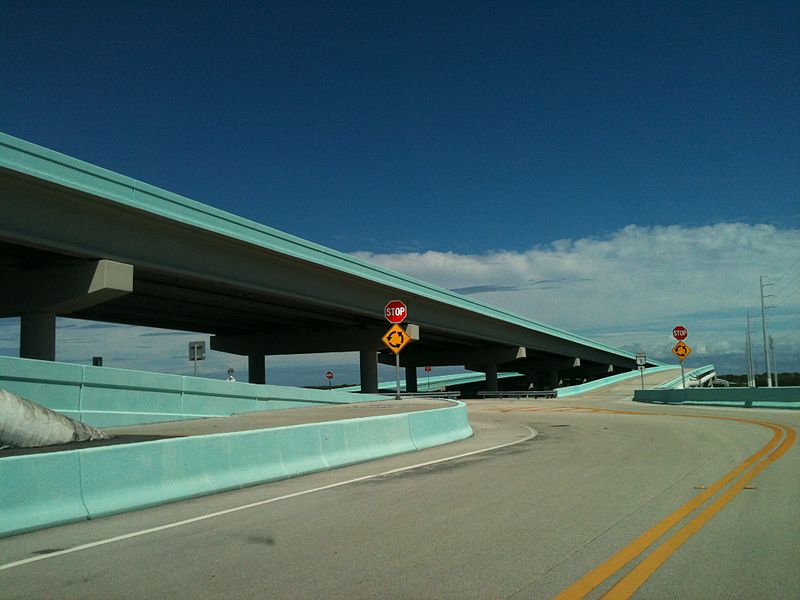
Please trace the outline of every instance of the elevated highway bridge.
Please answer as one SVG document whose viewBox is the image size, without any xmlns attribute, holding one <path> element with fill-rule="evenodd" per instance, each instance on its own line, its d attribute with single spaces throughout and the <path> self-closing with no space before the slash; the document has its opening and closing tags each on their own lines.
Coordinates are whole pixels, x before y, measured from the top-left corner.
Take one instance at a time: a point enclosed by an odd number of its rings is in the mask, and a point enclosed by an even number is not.
<svg viewBox="0 0 800 600">
<path fill-rule="evenodd" d="M 362 392 L 378 391 L 378 361 L 394 362 L 379 340 L 387 328 L 382 309 L 388 300 L 399 298 L 407 304 L 411 321 L 420 327 L 420 339 L 401 353 L 402 367 L 460 365 L 486 374 L 486 390 L 497 389 L 497 372 L 521 372 L 537 387 L 554 387 L 560 377 L 592 379 L 637 368 L 634 354 L 543 324 L 395 272 L 5 134 L 0 134 L 0 273 L 4 292 L 0 300 L 0 317 L 21 316 L 20 357 L 54 360 L 56 316 L 210 334 L 211 349 L 248 356 L 250 382 L 266 382 L 266 357 L 287 354 L 359 351 Z M 406 385 L 411 392 L 417 388 L 415 368 L 406 368 Z"/>
</svg>

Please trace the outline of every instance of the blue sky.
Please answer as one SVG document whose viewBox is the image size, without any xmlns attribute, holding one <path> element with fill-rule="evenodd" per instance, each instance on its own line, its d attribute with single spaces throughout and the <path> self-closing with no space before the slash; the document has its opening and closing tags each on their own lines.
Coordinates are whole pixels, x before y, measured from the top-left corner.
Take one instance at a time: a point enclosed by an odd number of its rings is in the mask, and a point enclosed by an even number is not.
<svg viewBox="0 0 800 600">
<path fill-rule="evenodd" d="M 800 4 L 789 2 L 203 2 L 43 2 L 5 0 L 0 25 L 0 130 L 345 252 L 356 252 L 451 287 L 481 292 L 479 297 L 571 330 L 611 339 L 623 328 L 576 278 L 590 279 L 571 263 L 590 264 L 598 249 L 635 241 L 643 259 L 676 263 L 667 271 L 745 279 L 726 298 L 696 287 L 689 292 L 697 314 L 742 314 L 744 307 L 758 307 L 758 274 L 769 275 L 782 292 L 773 318 L 800 370 L 800 330 L 796 324 L 800 209 Z M 701 243 L 719 235 L 719 253 L 752 248 L 753 264 L 743 271 L 728 263 L 710 264 Z M 526 263 L 500 281 L 478 266 L 489 260 Z M 560 280 L 549 296 L 572 295 L 569 314 L 542 298 L 542 279 Z M 663 288 L 639 290 L 642 305 L 671 294 Z M 608 257 L 603 276 L 611 288 L 620 271 Z M 783 243 L 772 256 L 751 239 Z M 451 283 L 454 264 L 473 266 Z M 734 242 L 724 224 L 739 224 Z M 675 311 L 663 319 L 681 318 L 680 301 Z M 645 313 L 636 317 L 644 324 L 656 318 Z M 669 235 L 679 238 L 671 255 Z"/>
</svg>

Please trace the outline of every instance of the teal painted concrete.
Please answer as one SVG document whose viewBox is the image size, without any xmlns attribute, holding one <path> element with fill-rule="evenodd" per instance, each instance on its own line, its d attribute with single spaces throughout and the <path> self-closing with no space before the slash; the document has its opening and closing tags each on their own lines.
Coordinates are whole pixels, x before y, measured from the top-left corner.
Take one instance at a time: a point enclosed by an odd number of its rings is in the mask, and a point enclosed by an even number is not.
<svg viewBox="0 0 800 600">
<path fill-rule="evenodd" d="M 485 381 L 485 374 L 477 372 L 459 374 L 435 376 L 430 378 L 430 386 L 428 386 L 427 377 L 419 374 L 418 383 L 419 392 L 423 392 L 429 389 L 436 390 L 449 386 Z M 638 370 L 619 374 L 577 385 L 558 388 L 558 396 L 568 396 L 580 394 L 595 390 L 621 381 L 640 376 Z M 645 374 L 654 373 L 676 369 L 676 366 L 659 366 L 646 369 Z M 393 391 L 397 382 L 382 382 L 379 386 L 380 390 Z M 498 379 L 523 376 L 519 373 L 498 373 Z M 344 391 L 358 391 L 361 386 L 351 386 L 340 389 Z M 405 391 L 405 382 L 401 379 L 401 391 Z"/>
<path fill-rule="evenodd" d="M 557 388 L 558 397 L 566 397 L 590 392 L 601 388 L 610 385 L 635 378 L 641 377 L 640 372 L 637 370 L 607 377 L 597 380 L 573 386 Z M 662 366 L 660 367 L 652 367 L 645 370 L 645 375 L 671 370 L 675 368 L 671 366 Z"/>
<path fill-rule="evenodd" d="M 684 372 L 683 376 L 680 375 L 658 386 L 657 389 L 672 389 L 682 387 L 684 378 L 688 384 L 690 379 L 701 377 L 709 373 L 715 369 L 714 365 L 712 364 L 689 370 Z"/>
<path fill-rule="evenodd" d="M 407 415 L 389 415 L 381 417 L 375 417 L 367 423 L 357 419 L 339 423 L 338 427 L 333 423 L 323 424 L 320 429 L 320 440 L 323 458 L 332 467 L 361 462 L 368 459 L 369 448 L 382 447 L 386 455 L 400 454 L 416 450 L 411 437 Z"/>
<path fill-rule="evenodd" d="M 409 413 L 408 417 L 412 440 L 415 446 L 419 449 L 430 447 L 450 442 L 449 436 L 456 434 L 461 439 L 469 437 L 473 434 L 465 411 L 454 411 L 449 408 L 437 409 L 423 413 Z"/>
<path fill-rule="evenodd" d="M 362 279 L 393 287 L 410 296 L 419 295 L 445 304 L 583 345 L 629 359 L 636 359 L 634 354 L 531 320 L 473 299 L 370 263 L 203 204 L 0 132 L 0 166 L 80 191 L 90 193 L 108 201 L 117 203 L 210 232 L 306 261 Z"/>
<path fill-rule="evenodd" d="M 473 372 L 431 376 L 430 378 L 425 375 L 418 372 L 418 388 L 419 392 L 438 391 L 445 387 L 463 384 L 480 382 L 485 380 L 485 374 L 481 372 Z M 379 384 L 379 389 L 384 393 L 393 393 L 396 388 L 396 381 L 384 381 Z M 360 385 L 337 388 L 341 391 L 352 392 L 357 392 L 361 389 Z M 522 376 L 518 373 L 498 373 L 498 379 Z M 401 379 L 401 391 L 405 391 L 406 387 L 405 379 Z"/>
<path fill-rule="evenodd" d="M 48 408 L 61 412 L 71 411 L 77 413 L 80 409 L 83 375 L 83 366 L 61 363 L 50 363 L 46 361 L 26 360 L 0 356 L 0 388 L 27 399 L 46 398 Z"/>
<path fill-rule="evenodd" d="M 107 427 L 229 415 L 237 413 L 307 407 L 321 404 L 338 404 L 382 400 L 384 396 L 244 383 L 137 371 L 51 362 L 0 356 L 0 388 L 96 427 Z"/>
<path fill-rule="evenodd" d="M 0 535 L 37 528 L 41 524 L 54 525 L 86 519 L 88 514 L 82 500 L 79 454 L 74 451 L 62 453 L 7 457 L 0 460 Z"/>
<path fill-rule="evenodd" d="M 633 401 L 649 403 L 747 407 L 758 408 L 800 409 L 800 387 L 758 388 L 701 388 L 694 387 L 685 389 L 668 389 L 636 390 Z"/>
<path fill-rule="evenodd" d="M 191 497 L 290 477 L 455 441 L 472 435 L 465 404 L 458 402 L 449 407 L 404 414 L 397 414 L 278 428 L 181 438 L 0 459 L 0 536 L 64 523 L 108 515 Z"/>
</svg>

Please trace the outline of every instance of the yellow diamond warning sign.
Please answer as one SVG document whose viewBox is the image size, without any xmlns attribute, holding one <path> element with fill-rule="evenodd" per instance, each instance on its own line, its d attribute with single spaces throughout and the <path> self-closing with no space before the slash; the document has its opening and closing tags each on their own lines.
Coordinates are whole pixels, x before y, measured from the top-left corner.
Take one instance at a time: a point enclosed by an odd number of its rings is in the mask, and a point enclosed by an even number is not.
<svg viewBox="0 0 800 600">
<path fill-rule="evenodd" d="M 383 343 L 393 352 L 397 354 L 410 342 L 410 338 L 400 325 L 396 324 L 390 328 L 382 338 Z"/>
<path fill-rule="evenodd" d="M 690 347 L 682 341 L 680 341 L 672 348 L 672 351 L 678 358 L 681 362 L 693 351 Z"/>
</svg>

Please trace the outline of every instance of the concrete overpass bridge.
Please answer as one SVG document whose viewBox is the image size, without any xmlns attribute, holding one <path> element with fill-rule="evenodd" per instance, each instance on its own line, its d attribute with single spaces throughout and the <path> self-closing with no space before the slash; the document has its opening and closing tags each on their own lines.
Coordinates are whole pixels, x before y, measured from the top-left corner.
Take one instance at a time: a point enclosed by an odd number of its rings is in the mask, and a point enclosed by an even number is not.
<svg viewBox="0 0 800 600">
<path fill-rule="evenodd" d="M 420 339 L 401 353 L 409 391 L 416 389 L 416 366 L 461 365 L 486 374 L 486 389 L 497 389 L 497 372 L 522 372 L 538 387 L 551 387 L 562 377 L 591 379 L 636 368 L 635 355 L 525 318 L 293 236 L 5 134 L 0 134 L 0 273 L 4 293 L 0 299 L 0 317 L 21 316 L 20 357 L 55 360 L 55 316 L 208 333 L 212 349 L 248 356 L 251 383 L 266 382 L 266 357 L 287 354 L 359 351 L 362 391 L 378 391 L 378 362 L 394 362 L 379 340 L 387 328 L 382 309 L 388 300 L 397 298 L 407 303 L 411 322 L 420 326 Z"/>
</svg>

